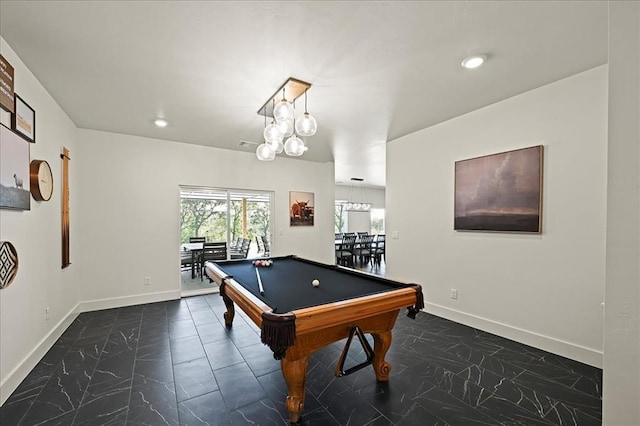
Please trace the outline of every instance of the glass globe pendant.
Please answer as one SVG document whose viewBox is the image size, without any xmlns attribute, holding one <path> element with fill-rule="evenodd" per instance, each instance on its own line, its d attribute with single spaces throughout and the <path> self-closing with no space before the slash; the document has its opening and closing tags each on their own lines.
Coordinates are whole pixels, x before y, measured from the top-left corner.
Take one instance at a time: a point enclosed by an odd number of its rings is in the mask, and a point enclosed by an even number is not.
<svg viewBox="0 0 640 426">
<path fill-rule="evenodd" d="M 300 138 L 299 139 L 295 133 L 289 138 L 288 138 L 284 145 L 284 149 L 286 154 L 292 156 L 301 156 L 306 150 L 304 143 Z"/>
<path fill-rule="evenodd" d="M 276 154 L 282 153 L 283 151 L 284 144 L 283 143 L 283 139 L 282 138 L 272 141 L 266 141 L 266 143 L 275 153 Z"/>
<path fill-rule="evenodd" d="M 278 141 L 282 142 L 284 136 L 274 121 L 271 124 L 265 127 L 263 134 L 264 138 L 266 142 L 274 142 Z"/>
<path fill-rule="evenodd" d="M 275 156 L 275 151 L 266 142 L 259 145 L 256 150 L 256 154 L 257 158 L 261 161 L 270 161 L 274 160 Z"/>
<path fill-rule="evenodd" d="M 283 99 L 275 105 L 273 111 L 273 115 L 277 123 L 285 119 L 293 119 L 294 113 L 294 109 L 292 104 L 286 100 L 285 94 L 285 90 L 283 88 Z"/>
<path fill-rule="evenodd" d="M 317 123 L 314 117 L 309 114 L 307 108 L 307 90 L 305 90 L 305 111 L 302 117 L 298 118 L 295 124 L 295 129 L 298 135 L 303 136 L 312 136 L 316 133 L 317 129 Z"/>
<path fill-rule="evenodd" d="M 294 127 L 293 120 L 289 118 L 288 119 L 284 119 L 277 121 L 276 125 L 278 129 L 278 130 L 283 136 L 285 138 L 293 135 L 294 129 Z"/>
<path fill-rule="evenodd" d="M 302 117 L 298 118 L 296 121 L 295 129 L 297 134 L 301 136 L 312 136 L 316 134 L 317 128 L 317 123 L 314 117 L 308 114 L 310 113 L 305 112 Z"/>
</svg>

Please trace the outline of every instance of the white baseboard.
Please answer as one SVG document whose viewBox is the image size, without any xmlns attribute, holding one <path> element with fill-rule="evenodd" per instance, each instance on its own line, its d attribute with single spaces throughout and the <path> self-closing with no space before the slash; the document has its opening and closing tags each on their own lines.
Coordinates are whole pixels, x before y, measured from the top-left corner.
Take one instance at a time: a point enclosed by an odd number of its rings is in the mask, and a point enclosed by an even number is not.
<svg viewBox="0 0 640 426">
<path fill-rule="evenodd" d="M 531 346 L 581 362 L 595 367 L 602 368 L 603 364 L 603 352 L 595 349 L 577 345 L 573 343 L 560 340 L 506 324 L 466 313 L 432 303 L 425 303 L 425 307 L 424 311 L 432 314 L 494 334 Z"/>
<path fill-rule="evenodd" d="M 78 305 L 78 313 L 100 310 L 116 308 L 128 306 L 172 300 L 176 300 L 181 298 L 180 289 L 156 293 L 151 293 L 129 296 L 115 298 L 101 299 L 97 300 L 80 302 Z"/>
<path fill-rule="evenodd" d="M 180 299 L 181 295 L 179 290 L 156 293 L 130 296 L 82 302 L 78 303 L 36 346 L 7 376 L 0 384 L 0 406 L 4 403 L 57 340 L 75 319 L 79 313 L 113 308 Z"/>
<path fill-rule="evenodd" d="M 42 358 L 74 320 L 78 316 L 77 305 L 69 311 L 67 315 L 56 324 L 52 329 L 34 348 L 6 377 L 0 384 L 0 405 L 2 405 Z"/>
</svg>

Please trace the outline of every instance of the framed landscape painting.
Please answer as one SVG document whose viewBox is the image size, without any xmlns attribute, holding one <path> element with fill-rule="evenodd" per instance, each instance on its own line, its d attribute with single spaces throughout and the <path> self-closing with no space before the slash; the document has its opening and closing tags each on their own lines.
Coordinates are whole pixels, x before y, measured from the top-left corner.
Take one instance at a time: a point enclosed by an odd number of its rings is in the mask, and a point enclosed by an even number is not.
<svg viewBox="0 0 640 426">
<path fill-rule="evenodd" d="M 541 233 L 542 201 L 542 185 L 543 145 L 531 147 L 459 161 L 455 163 L 454 230 L 520 232 Z"/>
<path fill-rule="evenodd" d="M 30 176 L 29 171 L 30 147 L 28 142 L 17 134 L 3 125 L 0 125 L 0 208 L 16 209 L 23 210 L 30 210 Z"/>
</svg>

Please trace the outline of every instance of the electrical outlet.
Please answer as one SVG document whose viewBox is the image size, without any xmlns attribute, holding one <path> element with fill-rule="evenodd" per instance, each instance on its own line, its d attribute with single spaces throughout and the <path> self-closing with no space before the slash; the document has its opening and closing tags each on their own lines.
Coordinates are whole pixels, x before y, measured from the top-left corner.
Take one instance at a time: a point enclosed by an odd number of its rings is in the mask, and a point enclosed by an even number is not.
<svg viewBox="0 0 640 426">
<path fill-rule="evenodd" d="M 151 285 L 151 278 L 150 276 L 146 276 L 145 278 L 144 276 L 144 285 Z"/>
<path fill-rule="evenodd" d="M 50 317 L 50 307 L 46 307 L 45 310 L 45 321 L 48 321 Z"/>
<path fill-rule="evenodd" d="M 399 231 L 393 231 L 392 234 L 392 239 L 399 239 Z"/>
<path fill-rule="evenodd" d="M 458 293 L 457 289 L 451 289 L 451 298 L 453 299 L 457 299 L 458 297 Z"/>
</svg>

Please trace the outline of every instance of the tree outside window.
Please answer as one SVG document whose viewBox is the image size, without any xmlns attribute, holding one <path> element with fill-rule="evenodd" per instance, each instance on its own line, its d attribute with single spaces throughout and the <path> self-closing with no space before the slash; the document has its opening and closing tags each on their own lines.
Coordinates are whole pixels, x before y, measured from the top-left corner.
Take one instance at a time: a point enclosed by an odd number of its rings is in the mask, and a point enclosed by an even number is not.
<svg viewBox="0 0 640 426">
<path fill-rule="evenodd" d="M 335 202 L 334 219 L 334 233 L 342 233 L 347 232 L 348 228 L 348 215 L 345 204 L 342 202 Z"/>
<path fill-rule="evenodd" d="M 385 226 L 384 221 L 385 209 L 375 209 L 375 208 L 371 210 L 371 234 L 385 234 Z"/>
</svg>

